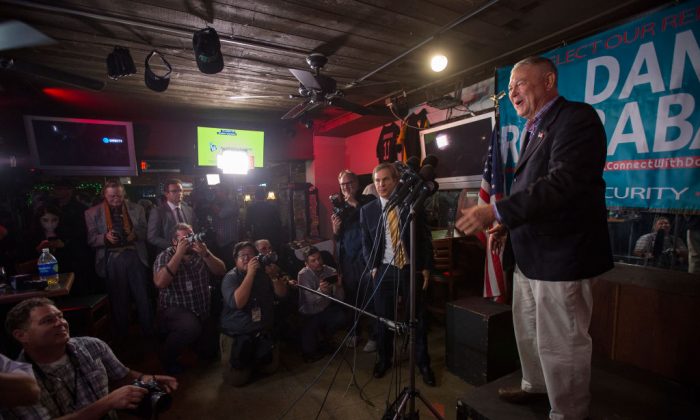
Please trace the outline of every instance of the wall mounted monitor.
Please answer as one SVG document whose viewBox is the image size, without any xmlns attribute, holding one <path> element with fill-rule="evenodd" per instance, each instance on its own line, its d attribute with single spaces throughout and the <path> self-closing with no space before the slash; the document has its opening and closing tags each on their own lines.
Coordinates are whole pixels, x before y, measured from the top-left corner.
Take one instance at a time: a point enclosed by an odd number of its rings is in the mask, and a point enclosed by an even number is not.
<svg viewBox="0 0 700 420">
<path fill-rule="evenodd" d="M 197 129 L 197 165 L 207 167 L 217 167 L 217 157 L 227 150 L 241 150 L 246 151 L 252 164 L 250 168 L 264 166 L 264 132 L 262 131 L 205 127 L 199 126 Z"/>
<path fill-rule="evenodd" d="M 32 162 L 34 167 L 48 174 L 65 175 L 133 176 L 137 175 L 137 165 L 135 155 L 132 122 L 68 118 L 47 117 L 26 115 L 24 120 Z"/>
<path fill-rule="evenodd" d="M 495 123 L 495 116 L 493 112 L 480 115 L 460 120 L 420 131 L 420 139 L 422 158 L 428 155 L 435 155 L 438 159 L 438 163 L 435 169 L 436 180 L 440 185 L 440 190 L 471 188 L 476 188 L 480 186 L 493 128 Z"/>
</svg>

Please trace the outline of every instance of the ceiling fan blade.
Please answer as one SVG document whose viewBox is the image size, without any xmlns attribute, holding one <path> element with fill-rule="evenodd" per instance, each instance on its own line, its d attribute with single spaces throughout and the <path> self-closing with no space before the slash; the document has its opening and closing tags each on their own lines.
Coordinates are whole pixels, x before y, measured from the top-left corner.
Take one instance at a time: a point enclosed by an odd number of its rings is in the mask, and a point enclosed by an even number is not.
<svg viewBox="0 0 700 420">
<path fill-rule="evenodd" d="M 280 118 L 283 119 L 294 119 L 298 117 L 304 113 L 312 110 L 320 106 L 320 102 L 313 102 L 309 99 L 308 99 L 298 104 L 288 111 L 285 115 Z"/>
<path fill-rule="evenodd" d="M 328 41 L 327 41 L 313 49 L 312 53 L 320 53 L 328 57 L 336 53 L 340 48 L 346 44 L 349 37 L 349 33 L 344 33 L 335 37 Z"/>
<path fill-rule="evenodd" d="M 8 59 L 0 58 L 0 69 L 5 69 L 28 74 L 72 85 L 77 87 L 100 91 L 105 87 L 105 82 L 71 73 L 38 64 Z"/>
<path fill-rule="evenodd" d="M 290 95 L 287 95 L 279 94 L 277 95 L 258 95 L 236 96 L 229 96 L 229 99 L 236 100 L 256 99 L 271 98 L 276 98 L 280 99 L 282 98 L 286 99 L 290 99 Z"/>
<path fill-rule="evenodd" d="M 374 114 L 373 110 L 363 106 L 346 100 L 341 98 L 334 98 L 330 100 L 330 104 L 333 106 L 339 107 L 360 115 L 370 115 Z"/>
<path fill-rule="evenodd" d="M 288 69 L 294 76 L 302 85 L 308 89 L 312 89 L 321 90 L 322 88 L 318 82 L 313 74 L 307 71 L 303 70 L 293 69 Z"/>
<path fill-rule="evenodd" d="M 22 22 L 14 20 L 4 22 L 0 23 L 0 50 L 5 50 L 37 46 L 47 45 L 56 43 L 56 41 L 30 26 Z"/>
<path fill-rule="evenodd" d="M 348 95 L 359 95 L 372 94 L 382 92 L 391 92 L 400 89 L 402 85 L 401 81 L 395 80 L 391 81 L 375 82 L 364 82 L 357 84 L 351 84 L 342 89 Z"/>
</svg>

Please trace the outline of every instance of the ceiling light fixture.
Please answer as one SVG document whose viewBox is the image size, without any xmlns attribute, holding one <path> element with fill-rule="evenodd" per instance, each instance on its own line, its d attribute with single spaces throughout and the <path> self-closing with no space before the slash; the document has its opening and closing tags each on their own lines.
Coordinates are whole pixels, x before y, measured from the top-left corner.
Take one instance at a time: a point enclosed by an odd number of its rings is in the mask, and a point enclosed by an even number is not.
<svg viewBox="0 0 700 420">
<path fill-rule="evenodd" d="M 442 72 L 447 67 L 448 61 L 447 57 L 441 53 L 435 53 L 431 59 L 430 65 L 432 70 L 435 72 Z"/>
</svg>

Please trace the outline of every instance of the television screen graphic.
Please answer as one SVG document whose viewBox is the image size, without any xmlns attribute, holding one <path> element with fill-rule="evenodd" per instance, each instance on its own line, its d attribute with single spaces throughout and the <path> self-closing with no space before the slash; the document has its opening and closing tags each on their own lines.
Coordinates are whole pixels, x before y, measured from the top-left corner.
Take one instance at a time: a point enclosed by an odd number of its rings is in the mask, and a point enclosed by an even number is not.
<svg viewBox="0 0 700 420">
<path fill-rule="evenodd" d="M 226 150 L 241 150 L 246 151 L 252 160 L 255 167 L 263 167 L 264 159 L 264 131 L 259 131 L 204 127 L 197 127 L 197 144 L 198 166 L 217 166 L 217 156 L 221 155 Z"/>
</svg>

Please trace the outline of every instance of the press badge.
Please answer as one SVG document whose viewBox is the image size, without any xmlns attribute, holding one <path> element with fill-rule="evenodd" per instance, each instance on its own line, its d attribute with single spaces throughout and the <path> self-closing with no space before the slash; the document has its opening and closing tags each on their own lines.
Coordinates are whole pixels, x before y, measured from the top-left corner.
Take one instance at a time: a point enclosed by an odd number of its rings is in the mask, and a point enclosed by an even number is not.
<svg viewBox="0 0 700 420">
<path fill-rule="evenodd" d="M 255 322 L 260 322 L 261 320 L 261 308 L 258 306 L 256 306 L 252 308 L 251 313 L 252 321 Z"/>
<path fill-rule="evenodd" d="M 187 293 L 188 292 L 192 292 L 193 290 L 193 285 L 191 281 L 186 281 L 185 284 Z"/>
</svg>

